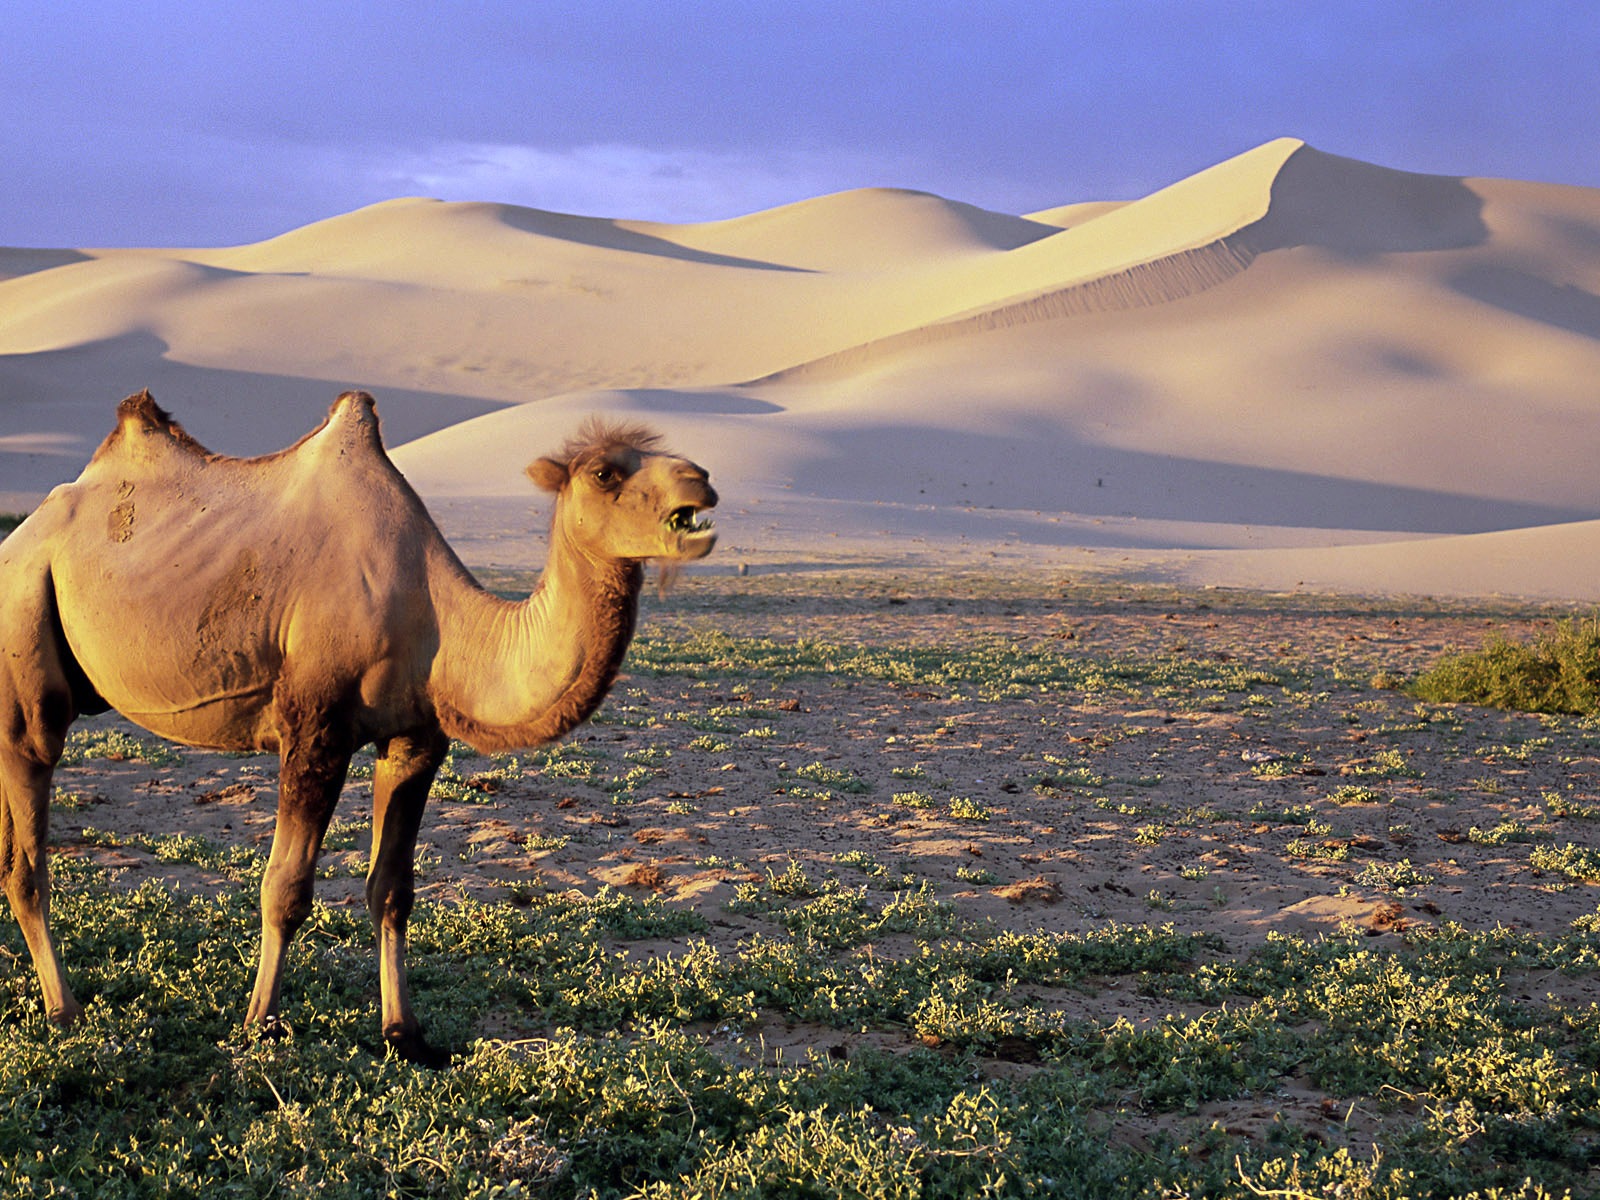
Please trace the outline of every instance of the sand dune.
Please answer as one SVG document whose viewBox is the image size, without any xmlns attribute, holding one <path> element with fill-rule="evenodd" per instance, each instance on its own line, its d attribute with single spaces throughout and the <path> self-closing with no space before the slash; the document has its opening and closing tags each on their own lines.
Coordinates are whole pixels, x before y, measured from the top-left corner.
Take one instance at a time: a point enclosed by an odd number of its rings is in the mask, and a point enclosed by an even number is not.
<svg viewBox="0 0 1600 1200">
<path fill-rule="evenodd" d="M 805 201 L 728 221 L 681 227 L 652 227 L 677 244 L 731 256 L 781 262 L 794 269 L 856 274 L 896 269 L 921 271 L 949 260 L 1013 250 L 1060 232 L 1050 223 L 995 213 L 925 193 L 891 189 L 865 189 Z"/>
<path fill-rule="evenodd" d="M 228 453 L 258 453 L 293 441 L 347 385 L 375 391 L 397 460 L 461 536 L 501 563 L 539 557 L 538 540 L 521 537 L 533 498 L 520 469 L 592 410 L 643 413 L 713 471 L 723 492 L 727 561 L 1021 561 L 1273 586 L 1600 598 L 1588 550 L 1599 540 L 1600 354 L 1600 190 L 1418 175 L 1326 154 L 1293 139 L 1277 139 L 1143 198 L 1082 201 L 1019 217 L 923 193 L 878 188 L 825 196 L 723 222 L 679 226 L 579 217 L 497 204 L 401 199 L 322 221 L 263 243 L 213 250 L 0 250 L 0 505 L 74 475 L 108 426 L 116 398 L 146 384 L 204 441 Z"/>
</svg>

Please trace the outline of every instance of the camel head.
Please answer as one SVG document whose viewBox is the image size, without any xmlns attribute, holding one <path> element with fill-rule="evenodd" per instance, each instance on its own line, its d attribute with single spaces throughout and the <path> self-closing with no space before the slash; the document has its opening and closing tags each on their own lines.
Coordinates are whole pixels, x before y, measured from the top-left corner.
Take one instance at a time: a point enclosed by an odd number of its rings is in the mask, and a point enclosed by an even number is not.
<svg viewBox="0 0 1600 1200">
<path fill-rule="evenodd" d="M 717 540 L 711 521 L 700 515 L 717 504 L 717 494 L 708 481 L 708 473 L 693 461 L 659 450 L 659 436 L 638 426 L 610 425 L 591 418 L 557 455 L 540 458 L 526 469 L 534 483 L 557 496 L 552 531 L 596 559 L 684 562 L 706 557 Z"/>
</svg>

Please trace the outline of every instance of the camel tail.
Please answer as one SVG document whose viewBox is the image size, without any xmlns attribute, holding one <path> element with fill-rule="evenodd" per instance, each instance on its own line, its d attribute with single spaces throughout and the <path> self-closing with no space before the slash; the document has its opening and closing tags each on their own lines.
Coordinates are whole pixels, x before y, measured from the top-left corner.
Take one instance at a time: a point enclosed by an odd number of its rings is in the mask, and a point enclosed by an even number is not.
<svg viewBox="0 0 1600 1200">
<path fill-rule="evenodd" d="M 3 777 L 0 777 L 0 890 L 4 890 L 3 884 L 8 883 L 12 872 L 14 859 L 14 841 L 10 794 Z"/>
</svg>

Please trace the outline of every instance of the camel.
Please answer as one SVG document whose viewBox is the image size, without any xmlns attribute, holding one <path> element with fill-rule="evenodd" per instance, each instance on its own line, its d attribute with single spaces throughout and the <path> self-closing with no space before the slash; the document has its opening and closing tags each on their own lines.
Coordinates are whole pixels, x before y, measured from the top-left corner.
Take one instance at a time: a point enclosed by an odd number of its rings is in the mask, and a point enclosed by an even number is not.
<svg viewBox="0 0 1600 1200">
<path fill-rule="evenodd" d="M 74 719 L 112 709 L 160 737 L 210 749 L 276 751 L 281 762 L 276 827 L 261 888 L 262 943 L 245 1025 L 278 1032 L 285 949 L 311 910 L 315 864 L 354 749 L 374 744 L 372 850 L 365 894 L 377 935 L 382 1035 L 401 1057 L 432 1066 L 449 1060 L 423 1037 L 405 979 L 406 930 L 414 895 L 414 851 L 425 801 L 451 737 L 487 752 L 559 739 L 594 713 L 615 678 L 633 634 L 645 560 L 659 560 L 665 569 L 709 554 L 717 537 L 702 513 L 718 502 L 705 470 L 660 448 L 655 434 L 591 421 L 554 457 L 538 458 L 526 473 L 555 498 L 547 560 L 535 592 L 516 604 L 479 587 L 383 449 L 374 400 L 359 390 L 340 394 L 321 425 L 287 450 L 254 459 L 211 454 L 142 391 L 120 403 L 116 425 L 76 481 L 57 488 L 0 546 L 0 874 L 32 957 L 50 1019 L 65 1026 L 82 1013 L 65 977 L 48 925 L 47 819 L 53 772 Z"/>
</svg>

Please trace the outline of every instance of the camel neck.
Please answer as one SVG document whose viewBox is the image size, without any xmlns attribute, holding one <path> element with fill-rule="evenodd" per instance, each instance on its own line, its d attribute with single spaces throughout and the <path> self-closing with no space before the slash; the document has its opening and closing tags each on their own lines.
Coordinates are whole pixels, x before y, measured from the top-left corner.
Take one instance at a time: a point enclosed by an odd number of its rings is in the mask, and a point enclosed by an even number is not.
<svg viewBox="0 0 1600 1200">
<path fill-rule="evenodd" d="M 533 593 L 520 604 L 499 600 L 467 579 L 468 590 L 440 607 L 441 644 L 433 691 L 436 710 L 446 733 L 486 752 L 530 746 L 557 739 L 587 719 L 598 708 L 619 671 L 635 627 L 643 569 L 637 561 L 593 560 L 554 534 L 548 563 Z"/>
</svg>

